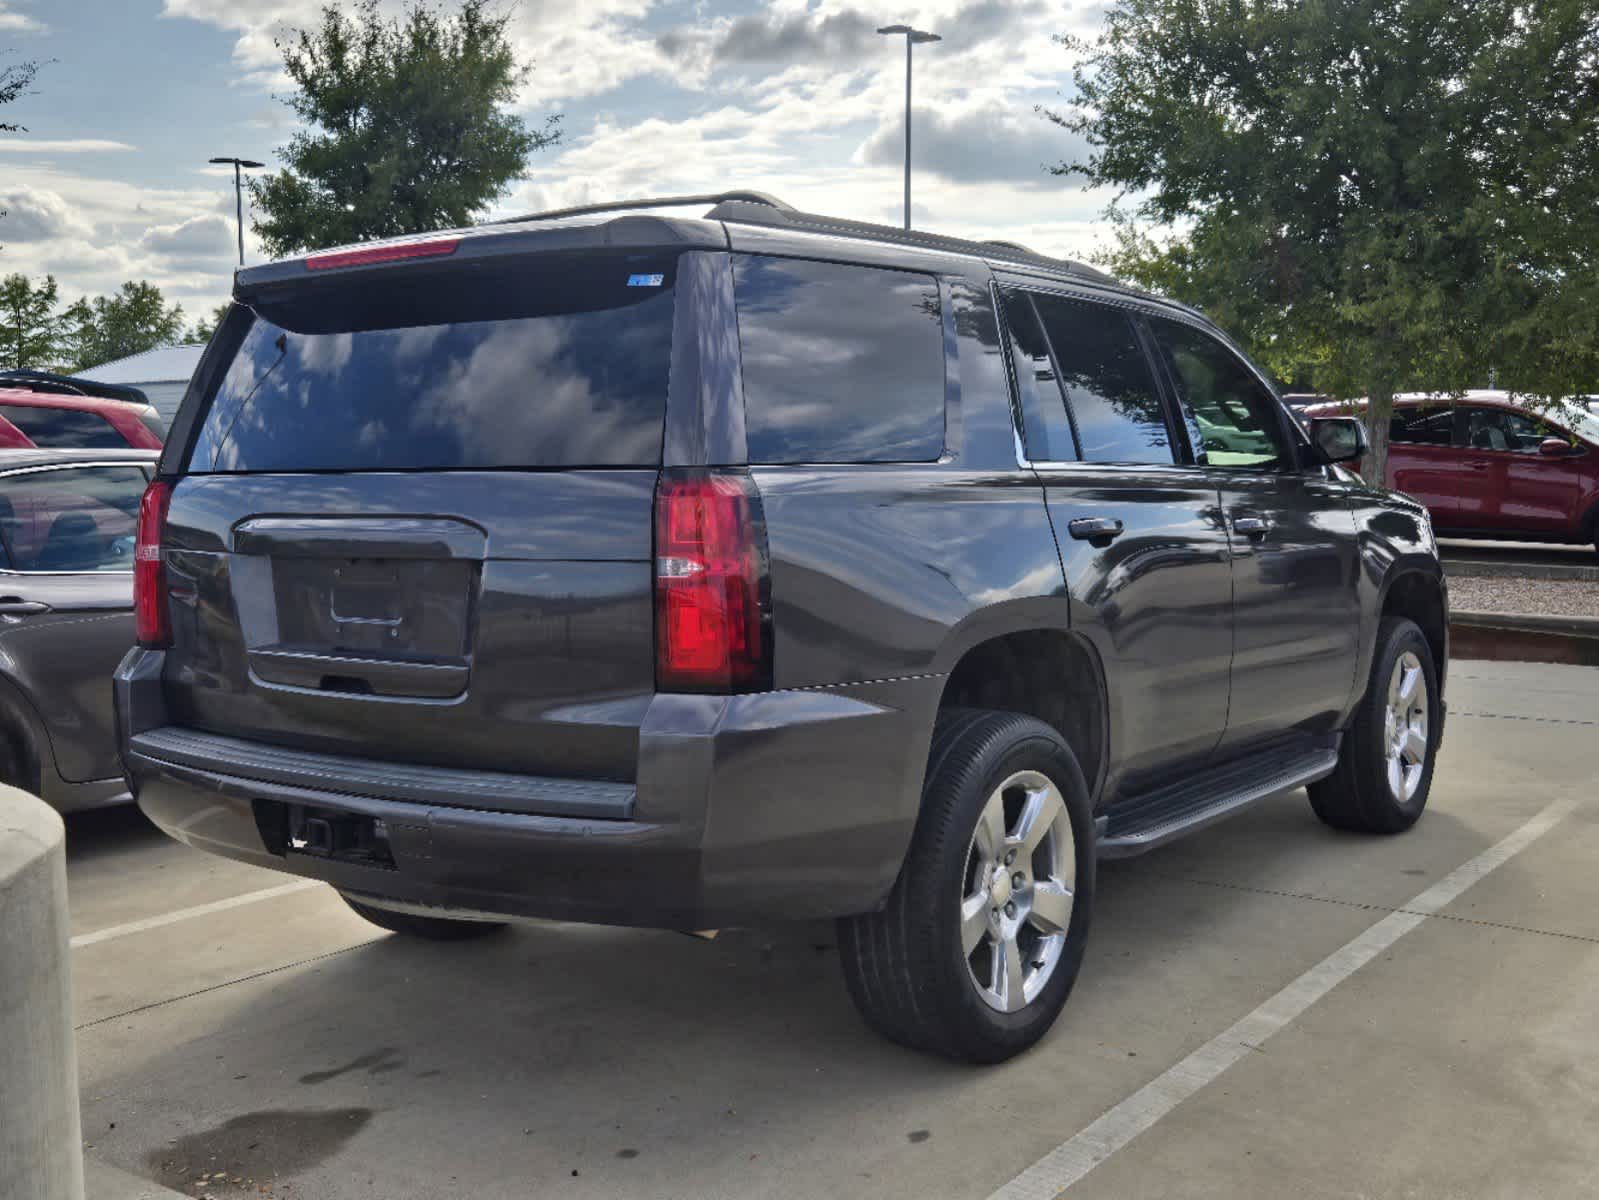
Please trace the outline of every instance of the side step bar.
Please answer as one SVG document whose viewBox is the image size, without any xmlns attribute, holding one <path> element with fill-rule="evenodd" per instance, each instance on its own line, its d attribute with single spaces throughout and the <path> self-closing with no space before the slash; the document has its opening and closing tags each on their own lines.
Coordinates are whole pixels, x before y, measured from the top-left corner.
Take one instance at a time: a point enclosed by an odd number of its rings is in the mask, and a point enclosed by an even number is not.
<svg viewBox="0 0 1599 1200">
<path fill-rule="evenodd" d="M 1139 855 L 1236 813 L 1248 805 L 1326 777 L 1335 769 L 1339 748 L 1322 744 L 1311 746 L 1278 747 L 1203 773 L 1194 777 L 1121 802 L 1108 813 L 1097 846 L 1099 858 L 1121 858 Z"/>
</svg>

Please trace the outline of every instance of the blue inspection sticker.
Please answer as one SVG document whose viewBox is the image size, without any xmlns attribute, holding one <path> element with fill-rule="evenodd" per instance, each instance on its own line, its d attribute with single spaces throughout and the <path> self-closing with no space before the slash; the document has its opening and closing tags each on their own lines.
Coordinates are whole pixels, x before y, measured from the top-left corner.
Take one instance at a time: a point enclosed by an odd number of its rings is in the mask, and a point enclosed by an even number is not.
<svg viewBox="0 0 1599 1200">
<path fill-rule="evenodd" d="M 664 284 L 664 274 L 634 274 L 629 276 L 626 286 L 633 287 L 658 287 Z"/>
</svg>

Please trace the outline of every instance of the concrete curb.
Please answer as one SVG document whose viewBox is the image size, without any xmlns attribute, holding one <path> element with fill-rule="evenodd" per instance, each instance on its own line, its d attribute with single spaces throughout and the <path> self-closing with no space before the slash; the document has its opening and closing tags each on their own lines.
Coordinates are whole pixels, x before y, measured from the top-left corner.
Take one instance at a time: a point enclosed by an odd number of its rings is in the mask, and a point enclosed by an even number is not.
<svg viewBox="0 0 1599 1200">
<path fill-rule="evenodd" d="M 0 785 L 0 1196 L 31 1200 L 85 1200 L 75 1044 L 73 1039 L 63 823 L 59 815 L 37 798 L 14 788 Z"/>
<path fill-rule="evenodd" d="M 1482 577 L 1599 582 L 1599 565 L 1592 566 L 1540 563 L 1518 563 L 1483 560 L 1457 560 L 1446 558 L 1441 561 L 1446 577 Z"/>
<path fill-rule="evenodd" d="M 191 1200 L 185 1194 L 93 1159 L 85 1159 L 86 1200 Z"/>
<path fill-rule="evenodd" d="M 1459 611 L 1455 610 L 1450 613 L 1450 623 L 1466 626 L 1502 629 L 1586 637 L 1599 637 L 1599 617 L 1594 617 Z"/>
</svg>

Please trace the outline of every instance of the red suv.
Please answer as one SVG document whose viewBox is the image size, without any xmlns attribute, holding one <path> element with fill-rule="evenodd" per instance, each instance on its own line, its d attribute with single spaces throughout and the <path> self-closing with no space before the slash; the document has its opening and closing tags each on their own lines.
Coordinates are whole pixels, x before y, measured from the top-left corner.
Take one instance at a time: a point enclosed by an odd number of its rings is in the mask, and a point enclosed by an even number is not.
<svg viewBox="0 0 1599 1200">
<path fill-rule="evenodd" d="M 0 448 L 161 449 L 165 434 L 158 414 L 136 389 L 126 388 L 113 389 L 69 377 L 17 371 L 0 374 Z"/>
<path fill-rule="evenodd" d="M 1544 412 L 1515 402 L 1507 392 L 1469 391 L 1457 398 L 1417 393 L 1398 396 L 1390 426 L 1390 447 L 1385 484 L 1418 499 L 1429 509 L 1437 532 L 1444 535 L 1599 545 L 1599 415 L 1577 404 L 1560 404 Z M 1309 409 L 1309 415 L 1332 415 L 1346 409 L 1333 403 Z"/>
</svg>

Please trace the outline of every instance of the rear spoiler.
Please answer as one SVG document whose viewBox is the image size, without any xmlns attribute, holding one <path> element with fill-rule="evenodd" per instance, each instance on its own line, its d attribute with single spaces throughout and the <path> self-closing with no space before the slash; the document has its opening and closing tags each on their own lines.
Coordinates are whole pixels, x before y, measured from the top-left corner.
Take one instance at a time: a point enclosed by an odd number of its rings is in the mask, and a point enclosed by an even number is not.
<svg viewBox="0 0 1599 1200">
<path fill-rule="evenodd" d="M 396 268 L 414 271 L 451 271 L 501 257 L 595 251 L 637 251 L 702 249 L 727 250 L 727 233 L 720 223 L 666 216 L 624 215 L 607 219 L 497 224 L 352 245 L 243 268 L 234 273 L 234 300 L 248 304 L 255 296 L 285 287 L 313 286 Z"/>
<path fill-rule="evenodd" d="M 0 385 L 45 394 L 80 395 L 148 406 L 151 402 L 142 390 L 131 386 L 114 384 L 29 369 L 11 369 L 0 372 Z"/>
</svg>

